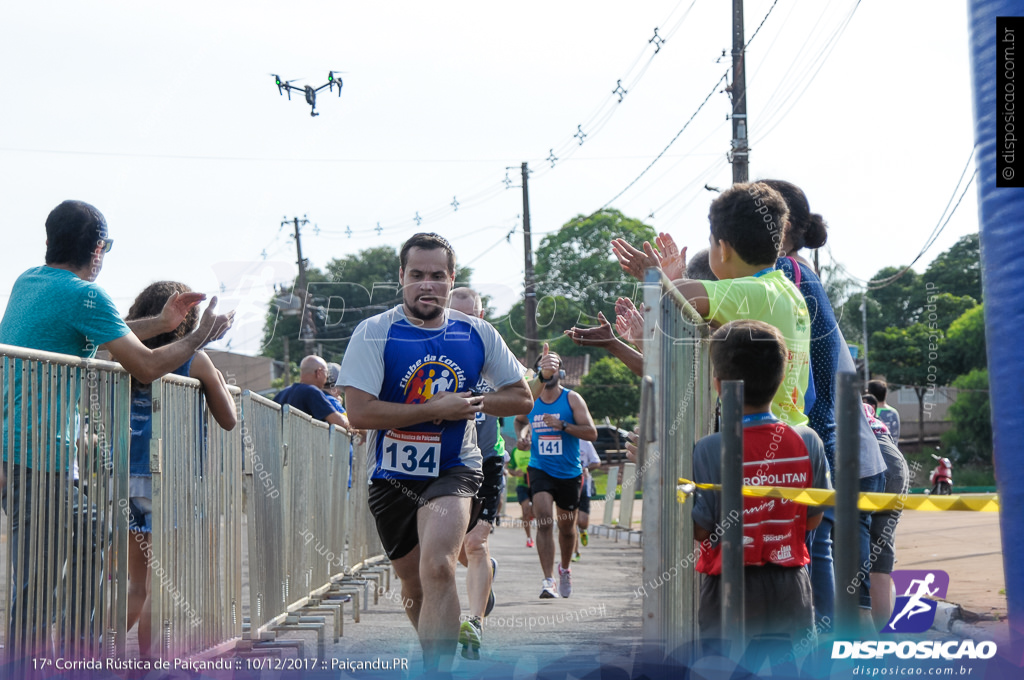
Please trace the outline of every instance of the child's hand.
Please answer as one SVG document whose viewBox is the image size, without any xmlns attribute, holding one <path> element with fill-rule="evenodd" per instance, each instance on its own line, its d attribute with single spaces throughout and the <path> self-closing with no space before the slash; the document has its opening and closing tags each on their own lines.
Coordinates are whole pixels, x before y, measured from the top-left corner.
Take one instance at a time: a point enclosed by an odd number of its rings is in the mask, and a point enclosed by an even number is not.
<svg viewBox="0 0 1024 680">
<path fill-rule="evenodd" d="M 637 249 L 619 237 L 611 242 L 613 252 L 619 261 L 621 267 L 624 271 L 640 281 L 644 280 L 646 270 L 651 267 L 661 268 L 661 258 L 659 254 L 649 242 L 644 242 L 642 251 Z"/>
<path fill-rule="evenodd" d="M 662 232 L 656 239 L 656 244 L 660 252 L 660 261 L 662 270 L 670 280 L 674 281 L 680 279 L 685 278 L 686 266 L 686 249 L 685 247 L 680 251 L 673 238 L 667 233 Z"/>
</svg>

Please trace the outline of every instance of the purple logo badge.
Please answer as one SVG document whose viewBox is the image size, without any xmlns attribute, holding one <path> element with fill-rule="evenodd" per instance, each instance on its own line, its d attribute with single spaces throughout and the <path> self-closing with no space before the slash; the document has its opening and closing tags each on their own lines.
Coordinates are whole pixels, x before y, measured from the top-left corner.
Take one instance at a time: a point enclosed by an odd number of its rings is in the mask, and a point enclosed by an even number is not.
<svg viewBox="0 0 1024 680">
<path fill-rule="evenodd" d="M 933 598 L 946 598 L 950 576 L 943 570 L 898 570 L 891 573 L 897 596 L 891 618 L 881 631 L 885 633 L 920 633 L 928 630 L 934 621 L 937 605 Z"/>
</svg>

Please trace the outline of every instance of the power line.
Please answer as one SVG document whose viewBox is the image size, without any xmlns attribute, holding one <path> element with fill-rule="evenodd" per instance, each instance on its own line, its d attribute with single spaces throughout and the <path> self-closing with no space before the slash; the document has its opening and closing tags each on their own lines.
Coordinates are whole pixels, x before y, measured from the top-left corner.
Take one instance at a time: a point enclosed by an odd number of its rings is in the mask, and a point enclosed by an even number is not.
<svg viewBox="0 0 1024 680">
<path fill-rule="evenodd" d="M 967 171 L 971 165 L 976 149 L 972 148 L 971 153 L 946 205 L 936 225 L 923 244 L 921 249 L 911 262 L 893 275 L 877 280 L 864 280 L 853 275 L 832 253 L 830 246 L 826 246 L 829 256 L 836 267 L 853 280 L 863 286 L 868 290 L 877 290 L 887 287 L 906 274 L 921 258 L 936 241 L 949 223 L 974 180 L 977 173 L 976 168 L 960 193 L 954 205 L 952 198 L 956 197 Z"/>
<path fill-rule="evenodd" d="M 768 107 L 772 104 L 770 99 L 761 115 L 771 125 L 756 138 L 758 143 L 767 137 L 785 118 L 806 92 L 822 68 L 848 26 L 860 4 L 860 0 L 857 0 L 848 15 L 833 32 L 826 43 L 810 63 L 809 68 L 813 68 L 816 62 L 817 66 L 803 84 L 803 88 L 794 98 L 793 93 L 800 85 L 799 79 L 773 110 L 768 113 Z M 784 91 L 782 87 L 774 89 L 776 93 Z M 789 103 L 785 111 L 780 114 L 778 113 Z M 792 66 L 787 71 L 787 75 L 792 70 Z M 773 118 L 778 118 L 772 123 Z"/>
<path fill-rule="evenodd" d="M 725 72 L 718 80 L 694 113 L 690 117 L 684 125 L 670 141 L 666 147 L 655 157 L 641 173 L 622 190 L 598 209 L 603 210 L 629 190 L 634 185 L 658 162 L 686 129 L 705 105 L 715 93 L 720 85 L 727 77 L 729 73 Z"/>
</svg>

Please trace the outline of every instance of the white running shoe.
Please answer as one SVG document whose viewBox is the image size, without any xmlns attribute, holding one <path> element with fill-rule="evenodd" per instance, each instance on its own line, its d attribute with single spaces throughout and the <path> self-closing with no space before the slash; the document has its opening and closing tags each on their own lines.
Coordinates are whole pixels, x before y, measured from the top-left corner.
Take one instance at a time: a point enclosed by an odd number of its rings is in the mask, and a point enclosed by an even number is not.
<svg viewBox="0 0 1024 680">
<path fill-rule="evenodd" d="M 551 599 L 558 598 L 559 595 L 555 588 L 555 583 L 553 578 L 545 578 L 543 581 L 542 590 L 540 596 L 541 599 Z"/>
<path fill-rule="evenodd" d="M 572 592 L 571 569 L 563 569 L 559 563 L 559 574 L 560 578 L 559 589 L 559 595 L 563 598 L 569 598 Z"/>
</svg>

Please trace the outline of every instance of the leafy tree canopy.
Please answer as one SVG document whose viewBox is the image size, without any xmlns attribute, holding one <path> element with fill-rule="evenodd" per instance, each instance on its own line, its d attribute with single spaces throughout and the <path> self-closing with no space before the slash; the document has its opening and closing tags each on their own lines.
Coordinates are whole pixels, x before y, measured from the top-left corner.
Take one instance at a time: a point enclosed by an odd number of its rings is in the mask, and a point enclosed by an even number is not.
<svg viewBox="0 0 1024 680">
<path fill-rule="evenodd" d="M 980 255 L 980 240 L 978 232 L 961 237 L 952 247 L 937 256 L 928 267 L 923 278 L 931 285 L 933 290 L 942 293 L 947 293 L 956 297 L 969 296 L 979 302 L 983 301 L 982 281 Z"/>
<path fill-rule="evenodd" d="M 564 356 L 575 356 L 593 352 L 592 348 L 580 347 L 564 336 L 563 331 L 584 321 L 579 303 L 560 295 L 546 295 L 538 299 L 537 314 L 537 332 L 540 343 L 548 342 L 552 351 Z M 526 343 L 524 302 L 520 300 L 513 305 L 508 314 L 490 320 L 495 326 L 511 350 L 519 357 L 526 357 Z"/>
<path fill-rule="evenodd" d="M 313 267 L 307 269 L 307 278 L 312 307 L 310 311 L 315 329 L 315 342 L 322 345 L 325 360 L 340 362 L 351 336 L 359 322 L 401 303 L 401 294 L 398 283 L 400 262 L 398 250 L 392 246 L 378 246 L 332 260 L 327 264 L 325 272 Z M 300 358 L 304 350 L 304 342 L 299 338 L 300 316 L 284 314 L 275 299 L 269 302 L 262 355 L 283 359 L 283 337 L 289 337 L 291 359 Z M 456 267 L 456 285 L 470 285 L 472 270 L 466 267 Z"/>
<path fill-rule="evenodd" d="M 634 417 L 640 410 L 640 378 L 634 374 L 622 363 L 616 359 L 606 356 L 593 364 L 588 374 L 582 378 L 578 391 L 586 401 L 595 422 L 607 417 L 618 425 L 623 419 Z"/>
<path fill-rule="evenodd" d="M 922 386 L 930 384 L 947 384 L 946 375 L 939 366 L 944 336 L 943 330 L 931 330 L 923 323 L 916 323 L 904 328 L 893 326 L 873 334 L 869 344 L 869 360 L 872 373 L 885 375 L 890 384 L 898 384 Z"/>
<path fill-rule="evenodd" d="M 946 361 L 946 371 L 951 375 L 964 375 L 975 369 L 985 369 L 987 365 L 984 318 L 984 305 L 977 305 L 966 311 L 950 325 L 946 333 L 943 355 Z"/>
<path fill-rule="evenodd" d="M 958 462 L 991 462 L 993 447 L 988 371 L 984 369 L 975 369 L 964 375 L 960 376 L 951 384 L 960 390 L 955 401 L 949 408 L 949 417 L 953 424 L 953 428 L 942 436 L 943 446 L 956 450 L 956 458 Z"/>
<path fill-rule="evenodd" d="M 626 217 L 618 210 L 606 209 L 589 216 L 580 215 L 567 222 L 559 231 L 544 238 L 536 252 L 535 270 L 538 300 L 547 295 L 564 297 L 577 303 L 580 310 L 592 320 L 596 320 L 598 311 L 603 311 L 611 320 L 616 297 L 635 297 L 637 282 L 622 271 L 611 250 L 610 243 L 613 238 L 621 238 L 638 247 L 644 241 L 653 241 L 656 236 L 654 229 L 638 220 Z"/>
</svg>

